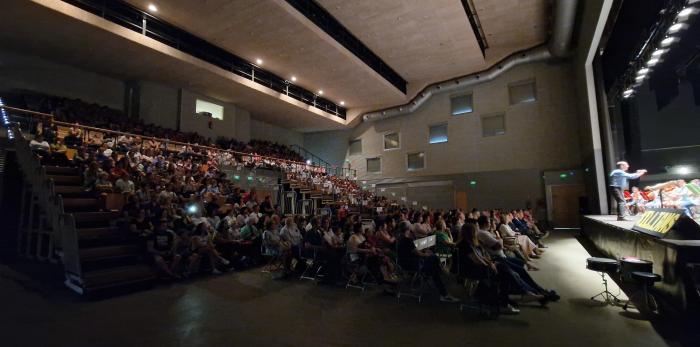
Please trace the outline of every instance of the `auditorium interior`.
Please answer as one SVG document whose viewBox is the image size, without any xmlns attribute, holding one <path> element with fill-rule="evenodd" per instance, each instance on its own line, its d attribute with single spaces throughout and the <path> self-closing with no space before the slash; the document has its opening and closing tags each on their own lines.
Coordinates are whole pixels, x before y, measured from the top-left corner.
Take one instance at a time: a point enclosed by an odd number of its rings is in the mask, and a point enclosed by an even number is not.
<svg viewBox="0 0 700 347">
<path fill-rule="evenodd" d="M 698 346 L 700 339 L 700 39 L 700 0 L 3 0 L 0 9 L 0 342 L 5 346 L 439 346 Z"/>
</svg>

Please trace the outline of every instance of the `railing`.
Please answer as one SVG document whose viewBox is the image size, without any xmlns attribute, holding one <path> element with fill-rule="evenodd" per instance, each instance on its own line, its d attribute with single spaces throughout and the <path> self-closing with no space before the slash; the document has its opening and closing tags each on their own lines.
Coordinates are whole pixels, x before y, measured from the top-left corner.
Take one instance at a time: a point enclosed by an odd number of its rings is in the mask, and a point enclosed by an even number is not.
<svg viewBox="0 0 700 347">
<path fill-rule="evenodd" d="M 285 166 L 296 172 L 303 170 L 320 173 L 326 173 L 326 167 L 289 160 L 230 150 L 190 143 L 186 143 L 182 142 L 159 138 L 124 132 L 99 128 L 54 120 L 53 115 L 39 112 L 26 110 L 3 105 L 0 105 L 0 108 L 10 112 L 9 118 L 11 122 L 18 123 L 21 129 L 28 129 L 30 133 L 34 132 L 39 122 L 48 122 L 58 126 L 79 128 L 83 130 L 82 135 L 82 139 L 86 144 L 92 133 L 105 134 L 131 136 L 129 137 L 141 139 L 141 150 L 145 140 L 151 140 L 157 143 L 159 147 L 169 151 L 174 151 L 171 146 L 183 146 L 186 148 L 195 148 L 217 154 L 226 153 L 230 154 L 239 161 L 243 163 L 264 164 L 269 164 L 281 167 Z M 19 116 L 11 113 L 16 112 L 26 116 Z"/>
<path fill-rule="evenodd" d="M 62 0 L 109 21 L 158 41 L 171 47 L 257 83 L 341 118 L 346 119 L 346 109 L 322 97 L 241 58 L 192 34 L 122 1 L 110 0 Z"/>
<path fill-rule="evenodd" d="M 305 148 L 295 144 L 294 144 L 289 147 L 297 153 L 309 164 L 319 166 L 325 168 L 325 172 L 331 175 L 343 178 L 353 179 L 357 177 L 357 172 L 355 169 L 345 168 L 341 166 L 332 165 L 323 159 L 309 151 Z"/>
</svg>

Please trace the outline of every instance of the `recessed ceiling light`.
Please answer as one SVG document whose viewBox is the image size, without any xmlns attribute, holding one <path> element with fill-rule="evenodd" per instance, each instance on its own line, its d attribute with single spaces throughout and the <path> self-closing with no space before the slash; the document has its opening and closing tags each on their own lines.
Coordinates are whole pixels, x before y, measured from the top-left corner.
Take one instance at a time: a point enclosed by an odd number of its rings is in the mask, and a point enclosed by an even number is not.
<svg viewBox="0 0 700 347">
<path fill-rule="evenodd" d="M 291 76 L 291 81 L 295 82 L 297 79 L 295 76 Z"/>
<path fill-rule="evenodd" d="M 257 65 L 261 65 L 263 64 L 263 60 L 259 58 L 256 59 L 256 63 Z"/>
<path fill-rule="evenodd" d="M 344 101 L 340 101 L 340 105 L 343 106 L 345 105 L 345 102 Z"/>
<path fill-rule="evenodd" d="M 323 90 L 319 90 L 318 93 L 319 95 L 323 95 Z"/>
<path fill-rule="evenodd" d="M 158 8 L 153 4 L 149 4 L 148 6 L 148 10 L 151 12 L 157 12 L 158 10 Z"/>
</svg>

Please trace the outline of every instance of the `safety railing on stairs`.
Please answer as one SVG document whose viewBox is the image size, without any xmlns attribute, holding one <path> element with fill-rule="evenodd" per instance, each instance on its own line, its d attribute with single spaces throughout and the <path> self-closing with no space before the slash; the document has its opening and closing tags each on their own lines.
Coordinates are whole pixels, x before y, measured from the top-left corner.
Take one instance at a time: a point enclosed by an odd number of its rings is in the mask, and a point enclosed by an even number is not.
<svg viewBox="0 0 700 347">
<path fill-rule="evenodd" d="M 290 146 L 290 148 L 297 153 L 304 159 L 307 164 L 323 167 L 326 173 L 330 175 L 351 179 L 355 179 L 357 176 L 357 171 L 353 169 L 331 164 L 326 161 L 320 157 L 309 151 L 305 148 L 295 144 Z"/>
</svg>

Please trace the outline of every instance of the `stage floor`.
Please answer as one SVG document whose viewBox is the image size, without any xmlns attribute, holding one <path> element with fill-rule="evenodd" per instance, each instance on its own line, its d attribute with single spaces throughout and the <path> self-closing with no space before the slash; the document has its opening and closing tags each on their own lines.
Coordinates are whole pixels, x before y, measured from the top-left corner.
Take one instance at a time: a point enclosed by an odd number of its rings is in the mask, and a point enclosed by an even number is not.
<svg viewBox="0 0 700 347">
<path fill-rule="evenodd" d="M 641 215 L 634 216 L 630 216 L 626 217 L 630 221 L 618 221 L 616 215 L 585 215 L 584 217 L 588 218 L 609 224 L 617 227 L 631 230 L 634 225 Z"/>
</svg>

